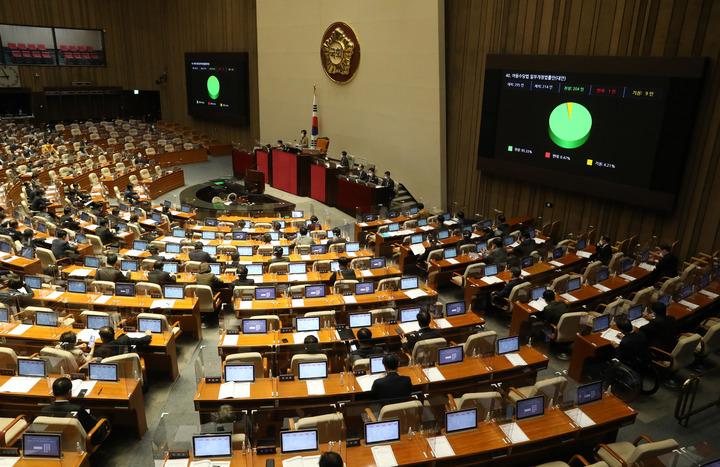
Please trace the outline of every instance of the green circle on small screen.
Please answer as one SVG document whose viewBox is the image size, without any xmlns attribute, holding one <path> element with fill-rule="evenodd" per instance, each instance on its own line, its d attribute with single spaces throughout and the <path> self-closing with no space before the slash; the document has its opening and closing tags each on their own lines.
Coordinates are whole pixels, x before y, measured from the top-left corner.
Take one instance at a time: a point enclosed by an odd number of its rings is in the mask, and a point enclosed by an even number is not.
<svg viewBox="0 0 720 467">
<path fill-rule="evenodd" d="M 219 95 L 220 91 L 220 85 L 219 81 L 217 77 L 211 74 L 207 81 L 207 88 L 209 97 L 213 99 L 217 99 Z"/>
<path fill-rule="evenodd" d="M 588 109 L 579 103 L 571 102 L 565 102 L 554 108 L 549 117 L 549 135 L 553 142 L 564 149 L 572 149 L 580 147 L 586 142 L 589 137 L 592 126 L 592 117 Z"/>
</svg>

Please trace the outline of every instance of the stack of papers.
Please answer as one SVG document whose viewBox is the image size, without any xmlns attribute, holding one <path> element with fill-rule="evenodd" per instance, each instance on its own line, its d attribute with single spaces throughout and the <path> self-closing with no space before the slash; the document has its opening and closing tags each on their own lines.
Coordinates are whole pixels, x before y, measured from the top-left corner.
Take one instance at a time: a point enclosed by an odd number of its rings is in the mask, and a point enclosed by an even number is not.
<svg viewBox="0 0 720 467">
<path fill-rule="evenodd" d="M 321 379 L 314 379 L 312 380 L 307 380 L 306 382 L 308 395 L 325 395 L 324 381 Z"/>
<path fill-rule="evenodd" d="M 639 328 L 649 323 L 650 322 L 646 319 L 642 317 L 640 318 L 638 318 L 632 321 L 632 325 L 637 328 Z"/>
<path fill-rule="evenodd" d="M 516 353 L 512 353 L 514 354 L 507 354 L 505 355 L 508 361 L 514 366 L 526 366 L 528 365 L 526 361 L 518 354 Z"/>
<path fill-rule="evenodd" d="M 109 301 L 113 296 L 111 295 L 102 295 L 95 299 L 93 303 L 102 304 L 103 304 Z"/>
<path fill-rule="evenodd" d="M 712 299 L 716 299 L 718 296 L 719 295 L 706 290 L 700 290 L 699 293 L 701 293 L 707 296 Z"/>
<path fill-rule="evenodd" d="M 591 253 L 585 251 L 579 250 L 581 251 L 576 251 L 576 255 L 583 258 L 589 258 L 591 255 Z"/>
<path fill-rule="evenodd" d="M 357 257 L 357 256 L 356 252 L 346 252 L 346 255 L 349 257 Z"/>
<path fill-rule="evenodd" d="M 612 290 L 611 289 L 601 284 L 594 284 L 593 288 L 594 287 L 598 290 L 602 292 L 606 292 L 610 290 Z"/>
<path fill-rule="evenodd" d="M 72 271 L 69 275 L 69 276 L 76 277 L 85 277 L 92 273 L 95 270 L 91 269 L 79 268 Z"/>
<path fill-rule="evenodd" d="M 602 337 L 617 344 L 619 344 L 621 340 L 619 337 L 620 332 L 612 328 L 607 328 L 601 335 Z"/>
<path fill-rule="evenodd" d="M 569 416 L 578 427 L 583 428 L 595 425 L 594 421 L 578 408 L 574 408 L 566 411 L 565 413 Z"/>
<path fill-rule="evenodd" d="M 427 296 L 427 293 L 421 289 L 419 288 L 415 289 L 406 290 L 405 292 L 406 296 L 411 299 L 415 299 L 423 296 Z"/>
<path fill-rule="evenodd" d="M 90 381 L 72 380 L 72 396 L 76 398 L 82 389 L 86 390 L 86 394 L 90 394 L 98 381 Z"/>
<path fill-rule="evenodd" d="M 345 304 L 353 304 L 357 303 L 355 296 L 351 295 L 347 296 L 343 296 L 343 300 Z"/>
<path fill-rule="evenodd" d="M 363 392 L 369 392 L 372 388 L 374 381 L 378 379 L 383 377 L 384 375 L 383 373 L 373 374 L 366 374 L 355 378 Z"/>
<path fill-rule="evenodd" d="M 132 249 L 127 251 L 124 253 L 126 256 L 140 256 L 143 252 L 139 250 L 136 250 Z"/>
<path fill-rule="evenodd" d="M 455 453 L 446 437 L 444 436 L 438 436 L 431 438 L 427 438 L 427 441 L 431 448 L 436 458 L 445 457 L 450 457 L 455 455 Z"/>
<path fill-rule="evenodd" d="M 362 277 L 369 277 L 373 276 L 373 274 L 371 270 L 360 270 L 355 272 L 359 272 Z"/>
<path fill-rule="evenodd" d="M 626 274 L 620 274 L 619 278 L 620 277 L 625 280 L 629 282 L 631 282 L 635 280 L 635 278 Z"/>
<path fill-rule="evenodd" d="M 306 457 L 299 456 L 293 457 L 282 461 L 282 467 L 315 467 L 319 465 L 320 455 L 315 455 L 313 456 L 304 456 Z"/>
<path fill-rule="evenodd" d="M 699 305 L 689 302 L 685 300 L 680 300 L 682 301 L 678 302 L 680 304 L 692 310 L 693 310 L 699 307 Z"/>
<path fill-rule="evenodd" d="M 0 387 L 0 392 L 27 393 L 42 379 L 38 377 L 25 377 L 15 376 L 17 377 L 12 377 L 1 386 Z"/>
<path fill-rule="evenodd" d="M 185 459 L 167 459 L 163 465 L 163 467 L 188 467 L 189 459 L 187 458 L 183 458 Z"/>
<path fill-rule="evenodd" d="M 418 243 L 410 245 L 410 248 L 414 255 L 421 255 L 425 252 L 425 248 L 422 243 Z"/>
<path fill-rule="evenodd" d="M 400 323 L 399 326 L 402 329 L 403 333 L 408 334 L 419 330 L 420 328 L 419 323 L 416 321 L 409 321 L 411 322 Z"/>
<path fill-rule="evenodd" d="M 59 291 L 54 291 L 52 292 L 43 298 L 50 300 L 54 300 L 62 296 L 63 294 L 63 292 Z"/>
<path fill-rule="evenodd" d="M 389 445 L 382 445 L 378 446 L 373 446 L 371 449 L 374 459 L 376 467 L 392 467 L 398 465 L 391 446 Z"/>
<path fill-rule="evenodd" d="M 306 254 L 302 254 L 304 255 L 301 255 L 301 260 L 304 261 L 308 261 L 312 260 L 311 255 Z"/>
<path fill-rule="evenodd" d="M 77 333 L 77 340 L 79 341 L 90 342 L 90 340 L 94 337 L 96 340 L 99 336 L 98 330 L 92 329 L 84 329 Z"/>
<path fill-rule="evenodd" d="M 304 307 L 304 299 L 300 298 L 301 299 L 292 299 L 292 307 Z"/>
<path fill-rule="evenodd" d="M 307 281 L 308 277 L 306 273 L 301 273 L 303 274 L 290 274 L 286 277 L 288 277 L 288 281 L 292 282 L 295 281 Z"/>
<path fill-rule="evenodd" d="M 655 267 L 654 265 L 651 265 L 647 263 L 642 263 L 638 266 L 646 270 L 650 271 L 654 271 Z"/>
<path fill-rule="evenodd" d="M 508 423 L 500 427 L 512 444 L 513 443 L 519 443 L 529 441 L 529 439 L 520 427 L 515 423 Z"/>
<path fill-rule="evenodd" d="M 443 318 L 439 318 L 434 320 L 435 324 L 441 329 L 449 328 L 453 327 L 452 325 L 447 319 Z"/>
<path fill-rule="evenodd" d="M 564 266 L 563 263 L 561 263 L 555 260 L 552 260 L 548 263 L 556 267 L 560 267 Z"/>
<path fill-rule="evenodd" d="M 250 383 L 246 382 L 227 382 L 222 384 L 221 383 L 218 397 L 219 399 L 236 398 L 250 398 Z"/>
<path fill-rule="evenodd" d="M 314 331 L 310 331 L 308 332 L 297 332 L 293 334 L 294 343 L 296 344 L 300 344 L 304 343 L 305 338 L 309 336 L 313 336 L 319 340 L 318 332 Z"/>
<path fill-rule="evenodd" d="M 486 276 L 480 279 L 487 284 L 494 284 L 498 283 L 503 282 L 501 279 L 496 276 Z"/>
<path fill-rule="evenodd" d="M 238 305 L 239 309 L 243 310 L 247 310 L 252 308 L 253 301 L 249 301 L 241 300 Z"/>
<path fill-rule="evenodd" d="M 423 369 L 423 372 L 430 382 L 434 382 L 441 381 L 445 380 L 445 377 L 437 367 L 430 367 L 432 368 L 427 368 Z"/>
<path fill-rule="evenodd" d="M 457 259 L 453 258 L 449 258 L 448 260 L 447 258 L 447 262 L 451 264 L 459 264 L 459 261 Z"/>
<path fill-rule="evenodd" d="M 543 310 L 547 304 L 547 303 L 544 298 L 540 298 L 540 299 L 533 300 L 527 303 L 530 305 L 530 306 L 538 310 Z"/>
<path fill-rule="evenodd" d="M 221 345 L 232 346 L 236 346 L 238 343 L 239 336 L 238 334 L 228 335 L 226 334 L 223 339 Z"/>
<path fill-rule="evenodd" d="M 521 270 L 521 277 L 526 277 L 532 274 L 530 274 L 530 273 L 524 270 Z"/>
<path fill-rule="evenodd" d="M 175 300 L 173 299 L 162 299 L 160 300 L 154 300 L 150 308 L 151 309 L 161 308 L 162 309 L 169 309 L 173 308 L 175 304 Z"/>
<path fill-rule="evenodd" d="M 579 299 L 575 297 L 569 293 L 565 293 L 560 295 L 563 298 L 567 301 L 569 302 L 573 302 L 578 300 Z"/>
<path fill-rule="evenodd" d="M 10 331 L 7 333 L 10 335 L 21 335 L 26 331 L 32 327 L 32 325 L 23 324 L 19 324 L 14 328 Z"/>
<path fill-rule="evenodd" d="M 194 461 L 190 462 L 189 467 L 230 467 L 231 461 L 207 460 L 200 460 L 198 461 Z"/>
<path fill-rule="evenodd" d="M 433 229 L 434 227 L 430 225 L 426 225 L 418 228 L 423 231 L 428 231 Z"/>
</svg>

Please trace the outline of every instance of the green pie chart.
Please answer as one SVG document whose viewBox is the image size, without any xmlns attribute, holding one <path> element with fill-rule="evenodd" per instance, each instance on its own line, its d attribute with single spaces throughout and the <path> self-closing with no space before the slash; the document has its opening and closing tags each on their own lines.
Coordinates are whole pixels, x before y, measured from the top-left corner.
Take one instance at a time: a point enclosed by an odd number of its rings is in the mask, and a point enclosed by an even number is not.
<svg viewBox="0 0 720 467">
<path fill-rule="evenodd" d="M 217 77 L 211 74 L 207 81 L 207 88 L 209 97 L 213 99 L 217 99 L 219 95 L 220 91 L 220 85 L 219 81 Z"/>
<path fill-rule="evenodd" d="M 574 149 L 583 145 L 589 137 L 592 126 L 592 117 L 588 109 L 581 104 L 572 102 L 568 102 L 558 105 L 551 113 L 549 119 L 549 135 L 553 142 L 564 149 Z"/>
</svg>

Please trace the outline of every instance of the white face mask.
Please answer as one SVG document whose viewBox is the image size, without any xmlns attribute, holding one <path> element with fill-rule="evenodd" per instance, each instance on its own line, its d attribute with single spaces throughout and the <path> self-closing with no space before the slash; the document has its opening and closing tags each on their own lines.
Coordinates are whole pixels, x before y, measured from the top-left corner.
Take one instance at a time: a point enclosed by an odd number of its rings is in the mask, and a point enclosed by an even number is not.
<svg viewBox="0 0 720 467">
<path fill-rule="evenodd" d="M 387 179 L 391 178 L 387 175 L 383 178 Z"/>
</svg>

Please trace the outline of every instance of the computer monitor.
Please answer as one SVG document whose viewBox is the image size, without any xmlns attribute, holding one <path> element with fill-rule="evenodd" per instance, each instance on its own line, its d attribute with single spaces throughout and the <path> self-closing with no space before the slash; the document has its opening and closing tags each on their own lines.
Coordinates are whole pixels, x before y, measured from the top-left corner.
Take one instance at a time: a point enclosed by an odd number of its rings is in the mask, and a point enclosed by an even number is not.
<svg viewBox="0 0 720 467">
<path fill-rule="evenodd" d="M 298 363 L 298 380 L 323 379 L 327 378 L 328 372 L 327 361 L 317 361 L 313 362 L 302 362 Z"/>
<path fill-rule="evenodd" d="M 328 239 L 334 238 L 335 236 L 332 230 L 327 230 L 325 231 Z"/>
<path fill-rule="evenodd" d="M 411 207 L 409 211 L 410 215 L 413 215 L 418 214 L 419 210 L 417 206 L 413 206 L 415 207 Z"/>
<path fill-rule="evenodd" d="M 477 253 L 481 253 L 485 250 L 487 250 L 487 243 L 483 241 L 484 242 L 479 242 L 476 246 L 476 251 Z"/>
<path fill-rule="evenodd" d="M 247 240 L 247 233 L 245 232 L 239 231 L 236 231 L 232 232 L 232 240 L 241 241 Z"/>
<path fill-rule="evenodd" d="M 703 288 L 707 287 L 710 283 L 710 274 L 702 274 L 700 282 L 701 288 Z"/>
<path fill-rule="evenodd" d="M 18 357 L 17 361 L 18 367 L 17 376 L 40 377 L 46 377 L 46 364 L 45 360 L 39 359 L 34 359 Z"/>
<path fill-rule="evenodd" d="M 544 395 L 541 395 L 529 398 L 521 399 L 516 402 L 516 420 L 520 421 L 526 419 L 537 416 L 544 415 Z"/>
<path fill-rule="evenodd" d="M 464 301 L 455 302 L 447 303 L 445 309 L 445 316 L 450 317 L 464 315 L 466 312 L 466 307 Z"/>
<path fill-rule="evenodd" d="M 210 255 L 216 255 L 217 253 L 217 246 L 215 245 L 204 245 L 202 249 L 202 251 L 206 252 Z"/>
<path fill-rule="evenodd" d="M 376 422 L 369 422 L 365 424 L 365 444 L 368 445 L 383 443 L 396 442 L 400 440 L 400 423 L 398 419 L 393 419 Z"/>
<path fill-rule="evenodd" d="M 515 238 L 512 236 L 507 236 L 503 238 L 503 244 L 504 246 L 508 246 L 514 243 L 515 242 Z"/>
<path fill-rule="evenodd" d="M 318 439 L 318 429 L 310 429 L 308 430 L 301 430 L 281 431 L 280 435 L 281 453 L 293 453 L 319 450 Z"/>
<path fill-rule="evenodd" d="M 78 232 L 75 237 L 75 242 L 78 244 L 86 244 L 86 236 L 83 234 L 79 234 Z"/>
<path fill-rule="evenodd" d="M 398 211 L 394 210 L 390 211 L 389 210 L 387 215 L 389 220 L 390 219 L 398 217 Z"/>
<path fill-rule="evenodd" d="M 173 228 L 172 231 L 172 236 L 175 237 L 181 238 L 185 238 L 185 229 L 181 228 Z"/>
<path fill-rule="evenodd" d="M 411 237 L 411 244 L 418 244 L 423 242 L 423 235 L 420 233 L 416 234 L 413 234 Z"/>
<path fill-rule="evenodd" d="M 441 230 L 440 232 L 439 230 L 437 237 L 439 240 L 443 240 L 449 238 L 450 234 L 448 230 Z"/>
<path fill-rule="evenodd" d="M 408 290 L 418 288 L 418 278 L 415 276 L 411 277 L 407 277 L 401 278 L 400 285 L 400 289 L 403 290 Z"/>
<path fill-rule="evenodd" d="M 345 251 L 348 252 L 357 252 L 360 250 L 359 243 L 357 242 L 347 242 L 345 245 Z"/>
<path fill-rule="evenodd" d="M 490 265 L 486 265 L 484 269 L 484 276 L 488 277 L 497 275 L 498 271 L 498 265 L 494 264 Z"/>
<path fill-rule="evenodd" d="M 243 256 L 247 257 L 249 256 L 253 256 L 253 247 L 251 246 L 238 246 L 237 249 L 239 256 Z"/>
<path fill-rule="evenodd" d="M 377 258 L 371 258 L 369 264 L 370 269 L 381 269 L 386 267 L 386 258 L 384 257 L 381 257 Z"/>
<path fill-rule="evenodd" d="M 206 458 L 228 458 L 232 457 L 232 443 L 231 438 L 232 434 L 216 434 L 198 435 L 193 435 L 192 440 L 193 458 L 197 459 Z"/>
<path fill-rule="evenodd" d="M 98 330 L 103 327 L 110 326 L 110 316 L 91 315 L 87 315 L 87 329 L 93 329 Z"/>
<path fill-rule="evenodd" d="M 601 332 L 609 328 L 610 324 L 610 314 L 604 314 L 593 319 L 593 332 Z"/>
<path fill-rule="evenodd" d="M 4 308 L 0 308 L 0 322 L 6 323 L 9 322 L 8 310 Z"/>
<path fill-rule="evenodd" d="M 40 290 L 42 287 L 42 283 L 43 281 L 41 277 L 37 276 L 26 275 L 24 278 L 25 280 L 26 285 L 31 289 Z"/>
<path fill-rule="evenodd" d="M 577 386 L 577 402 L 578 406 L 581 406 L 590 403 L 602 400 L 603 388 L 603 384 L 601 381 L 597 381 Z"/>
<path fill-rule="evenodd" d="M 535 229 L 529 229 L 527 232 L 530 238 L 532 239 L 536 237 L 536 233 Z"/>
<path fill-rule="evenodd" d="M 218 225 L 218 219 L 216 218 L 206 218 L 204 222 L 204 225 L 210 227 L 217 227 Z"/>
<path fill-rule="evenodd" d="M 163 218 L 161 213 L 154 212 L 151 216 L 151 219 L 157 223 L 161 223 L 163 222 Z"/>
<path fill-rule="evenodd" d="M 35 318 L 36 322 L 35 324 L 39 326 L 43 326 L 54 327 L 58 325 L 58 313 L 54 311 L 36 311 Z"/>
<path fill-rule="evenodd" d="M 224 378 L 226 382 L 255 382 L 255 369 L 253 363 L 247 364 L 226 364 L 224 368 Z"/>
<path fill-rule="evenodd" d="M 299 211 L 292 211 L 291 214 L 291 218 L 297 219 L 298 218 L 303 218 L 304 216 L 304 212 L 301 210 L 297 210 Z"/>
<path fill-rule="evenodd" d="M 177 254 L 181 253 L 181 244 L 179 243 L 166 243 L 165 248 L 166 253 Z"/>
<path fill-rule="evenodd" d="M 216 236 L 216 232 L 214 231 L 202 231 L 202 239 L 205 240 L 215 240 Z"/>
<path fill-rule="evenodd" d="M 263 274 L 263 265 L 259 263 L 254 263 L 246 265 L 246 267 L 248 271 L 248 276 L 258 276 Z"/>
<path fill-rule="evenodd" d="M 455 363 L 459 363 L 463 361 L 463 346 L 450 346 L 452 347 L 438 348 L 438 364 L 443 365 Z"/>
<path fill-rule="evenodd" d="M 330 266 L 330 271 L 331 271 L 335 272 L 340 270 L 339 262 L 337 261 L 331 261 Z"/>
<path fill-rule="evenodd" d="M 118 209 L 123 212 L 129 211 L 128 210 L 128 206 L 126 204 L 122 203 L 121 203 L 119 204 L 118 205 Z"/>
<path fill-rule="evenodd" d="M 610 271 L 607 267 L 601 267 L 597 272 L 597 282 L 599 283 L 608 280 Z"/>
<path fill-rule="evenodd" d="M 633 264 L 633 260 L 629 258 L 627 258 L 621 262 L 621 269 L 623 273 L 627 272 L 631 269 L 632 269 Z"/>
<path fill-rule="evenodd" d="M 348 315 L 349 321 L 349 328 L 355 328 L 370 327 L 372 324 L 372 317 L 371 313 L 353 313 Z"/>
<path fill-rule="evenodd" d="M 85 294 L 87 293 L 86 286 L 86 282 L 83 280 L 72 279 L 68 279 L 67 284 L 67 292 L 74 293 Z"/>
<path fill-rule="evenodd" d="M 326 296 L 326 290 L 324 285 L 306 285 L 305 288 L 305 298 L 322 298 Z"/>
<path fill-rule="evenodd" d="M 288 268 L 288 273 L 291 274 L 305 274 L 307 271 L 307 267 L 305 263 L 303 262 L 290 262 Z"/>
<path fill-rule="evenodd" d="M 149 330 L 153 333 L 161 334 L 163 331 L 163 323 L 161 319 L 157 318 L 138 318 L 137 322 L 138 324 L 138 331 L 143 333 Z"/>
<path fill-rule="evenodd" d="M 289 246 L 282 246 L 280 247 L 282 250 L 282 255 L 284 256 L 288 256 L 290 253 Z"/>
<path fill-rule="evenodd" d="M 532 289 L 532 300 L 538 300 L 542 298 L 544 293 L 547 289 L 545 286 L 539 286 L 541 287 L 536 287 Z"/>
<path fill-rule="evenodd" d="M 88 364 L 89 370 L 89 380 L 102 381 L 106 381 L 113 382 L 118 381 L 118 365 L 115 363 L 96 363 L 92 362 Z"/>
<path fill-rule="evenodd" d="M 162 271 L 163 269 L 163 271 L 168 273 L 175 274 L 178 272 L 178 263 L 170 262 L 166 263 L 163 263 Z"/>
<path fill-rule="evenodd" d="M 181 212 L 184 213 L 191 213 L 191 206 L 187 205 L 181 205 Z"/>
<path fill-rule="evenodd" d="M 184 286 L 180 285 L 163 285 L 163 295 L 165 299 L 184 299 Z"/>
<path fill-rule="evenodd" d="M 172 206 L 172 202 L 170 200 L 166 200 L 163 202 L 163 206 L 166 206 L 164 207 L 170 208 Z"/>
<path fill-rule="evenodd" d="M 133 248 L 134 250 L 145 251 L 147 248 L 147 241 L 139 240 L 134 240 L 133 243 Z"/>
<path fill-rule="evenodd" d="M 583 250 L 586 246 L 586 240 L 584 239 L 579 239 L 577 242 L 577 250 Z"/>
<path fill-rule="evenodd" d="M 402 308 L 398 311 L 400 311 L 400 322 L 403 323 L 408 322 L 417 321 L 417 314 L 421 311 L 421 307 L 410 307 L 408 308 Z"/>
<path fill-rule="evenodd" d="M 255 300 L 275 300 L 276 296 L 276 291 L 274 287 L 259 287 L 255 289 Z"/>
<path fill-rule="evenodd" d="M 369 364 L 370 362 L 369 368 L 370 374 L 380 374 L 385 372 L 385 368 L 383 362 L 384 355 L 374 355 L 369 357 Z"/>
<path fill-rule="evenodd" d="M 580 289 L 581 285 L 581 282 L 582 278 L 580 277 L 573 277 L 568 280 L 567 285 L 567 291 L 570 292 Z"/>
<path fill-rule="evenodd" d="M 399 231 L 400 229 L 400 224 L 398 223 L 393 223 L 388 225 L 388 231 L 391 232 Z"/>
<path fill-rule="evenodd" d="M 641 256 L 641 262 L 647 262 L 649 259 L 649 252 L 648 250 L 644 250 Z"/>
<path fill-rule="evenodd" d="M 212 274 L 216 275 L 220 275 L 222 272 L 220 263 L 209 263 L 209 266 Z"/>
<path fill-rule="evenodd" d="M 633 321 L 642 317 L 643 310 L 643 306 L 640 304 L 632 306 L 628 310 L 628 320 Z"/>
<path fill-rule="evenodd" d="M 475 408 L 446 412 L 445 417 L 446 434 L 448 434 L 477 428 L 477 409 Z"/>
<path fill-rule="evenodd" d="M 95 269 L 99 268 L 100 262 L 99 258 L 94 256 L 85 256 L 84 259 L 84 266 L 90 268 L 95 268 Z"/>
<path fill-rule="evenodd" d="M 361 295 L 370 294 L 374 293 L 374 282 L 360 282 L 355 284 L 355 294 L 357 295 Z"/>
<path fill-rule="evenodd" d="M 299 317 L 295 318 L 295 328 L 297 332 L 305 332 L 320 331 L 320 319 L 319 315 L 314 317 Z"/>
<path fill-rule="evenodd" d="M 62 454 L 61 443 L 61 434 L 33 433 L 26 432 L 22 434 L 22 454 L 24 458 L 39 458 L 50 459 L 55 458 L 60 459 Z"/>
<path fill-rule="evenodd" d="M 327 249 L 326 245 L 319 244 L 317 245 L 311 245 L 310 249 L 310 253 L 313 255 L 321 255 L 326 254 L 327 250 Z"/>
<path fill-rule="evenodd" d="M 448 259 L 455 258 L 457 255 L 457 249 L 453 247 L 454 248 L 447 248 L 443 250 L 443 255 L 444 259 Z"/>
<path fill-rule="evenodd" d="M 564 251 L 562 247 L 556 247 L 558 248 L 554 248 L 552 252 L 553 258 L 555 260 L 563 257 Z"/>
<path fill-rule="evenodd" d="M 372 214 L 364 214 L 363 217 L 363 221 L 366 222 L 371 222 L 375 220 L 375 216 Z"/>
<path fill-rule="evenodd" d="M 43 233 L 47 233 L 47 225 L 44 223 L 41 222 L 37 224 L 37 228 L 38 232 Z M 9 246 L 9 244 L 5 244 L 8 245 L 9 248 Z M 9 249 L 8 250 L 7 252 L 9 252 Z"/>
<path fill-rule="evenodd" d="M 526 256 L 521 259 L 521 267 L 524 268 L 529 268 L 533 266 L 534 262 L 534 258 L 531 256 Z"/>
<path fill-rule="evenodd" d="M 139 216 L 139 217 L 143 217 L 144 215 L 143 210 L 139 208 L 135 208 L 133 212 Z"/>
<path fill-rule="evenodd" d="M 242 319 L 242 330 L 243 334 L 267 334 L 267 320 L 263 319 Z"/>
<path fill-rule="evenodd" d="M 502 355 L 519 351 L 519 336 L 512 336 L 507 338 L 497 339 L 498 351 L 498 355 Z"/>
<path fill-rule="evenodd" d="M 665 306 L 669 306 L 669 299 L 670 299 L 669 295 L 661 295 L 657 298 L 657 302 L 663 303 Z"/>
<path fill-rule="evenodd" d="M 115 288 L 115 295 L 119 297 L 135 297 L 135 283 L 116 283 Z"/>
<path fill-rule="evenodd" d="M 423 219 L 418 219 L 418 227 L 423 227 L 428 225 L 428 221 L 427 218 L 421 218 Z"/>
<path fill-rule="evenodd" d="M 90 218 L 88 213 L 84 211 L 83 210 L 80 215 L 81 220 L 85 222 L 89 222 Z"/>
<path fill-rule="evenodd" d="M 689 284 L 682 287 L 682 299 L 686 299 L 692 295 L 693 291 L 693 284 Z"/>
<path fill-rule="evenodd" d="M 275 231 L 273 231 L 269 232 L 272 241 L 278 241 L 279 239 L 279 233 Z"/>
<path fill-rule="evenodd" d="M 34 253 L 35 252 L 31 249 L 33 248 L 25 247 L 23 246 L 21 249 L 20 257 L 27 259 L 33 259 Z"/>
<path fill-rule="evenodd" d="M 121 270 L 125 271 L 136 272 L 137 272 L 138 268 L 138 264 L 136 260 L 121 260 Z"/>
</svg>

